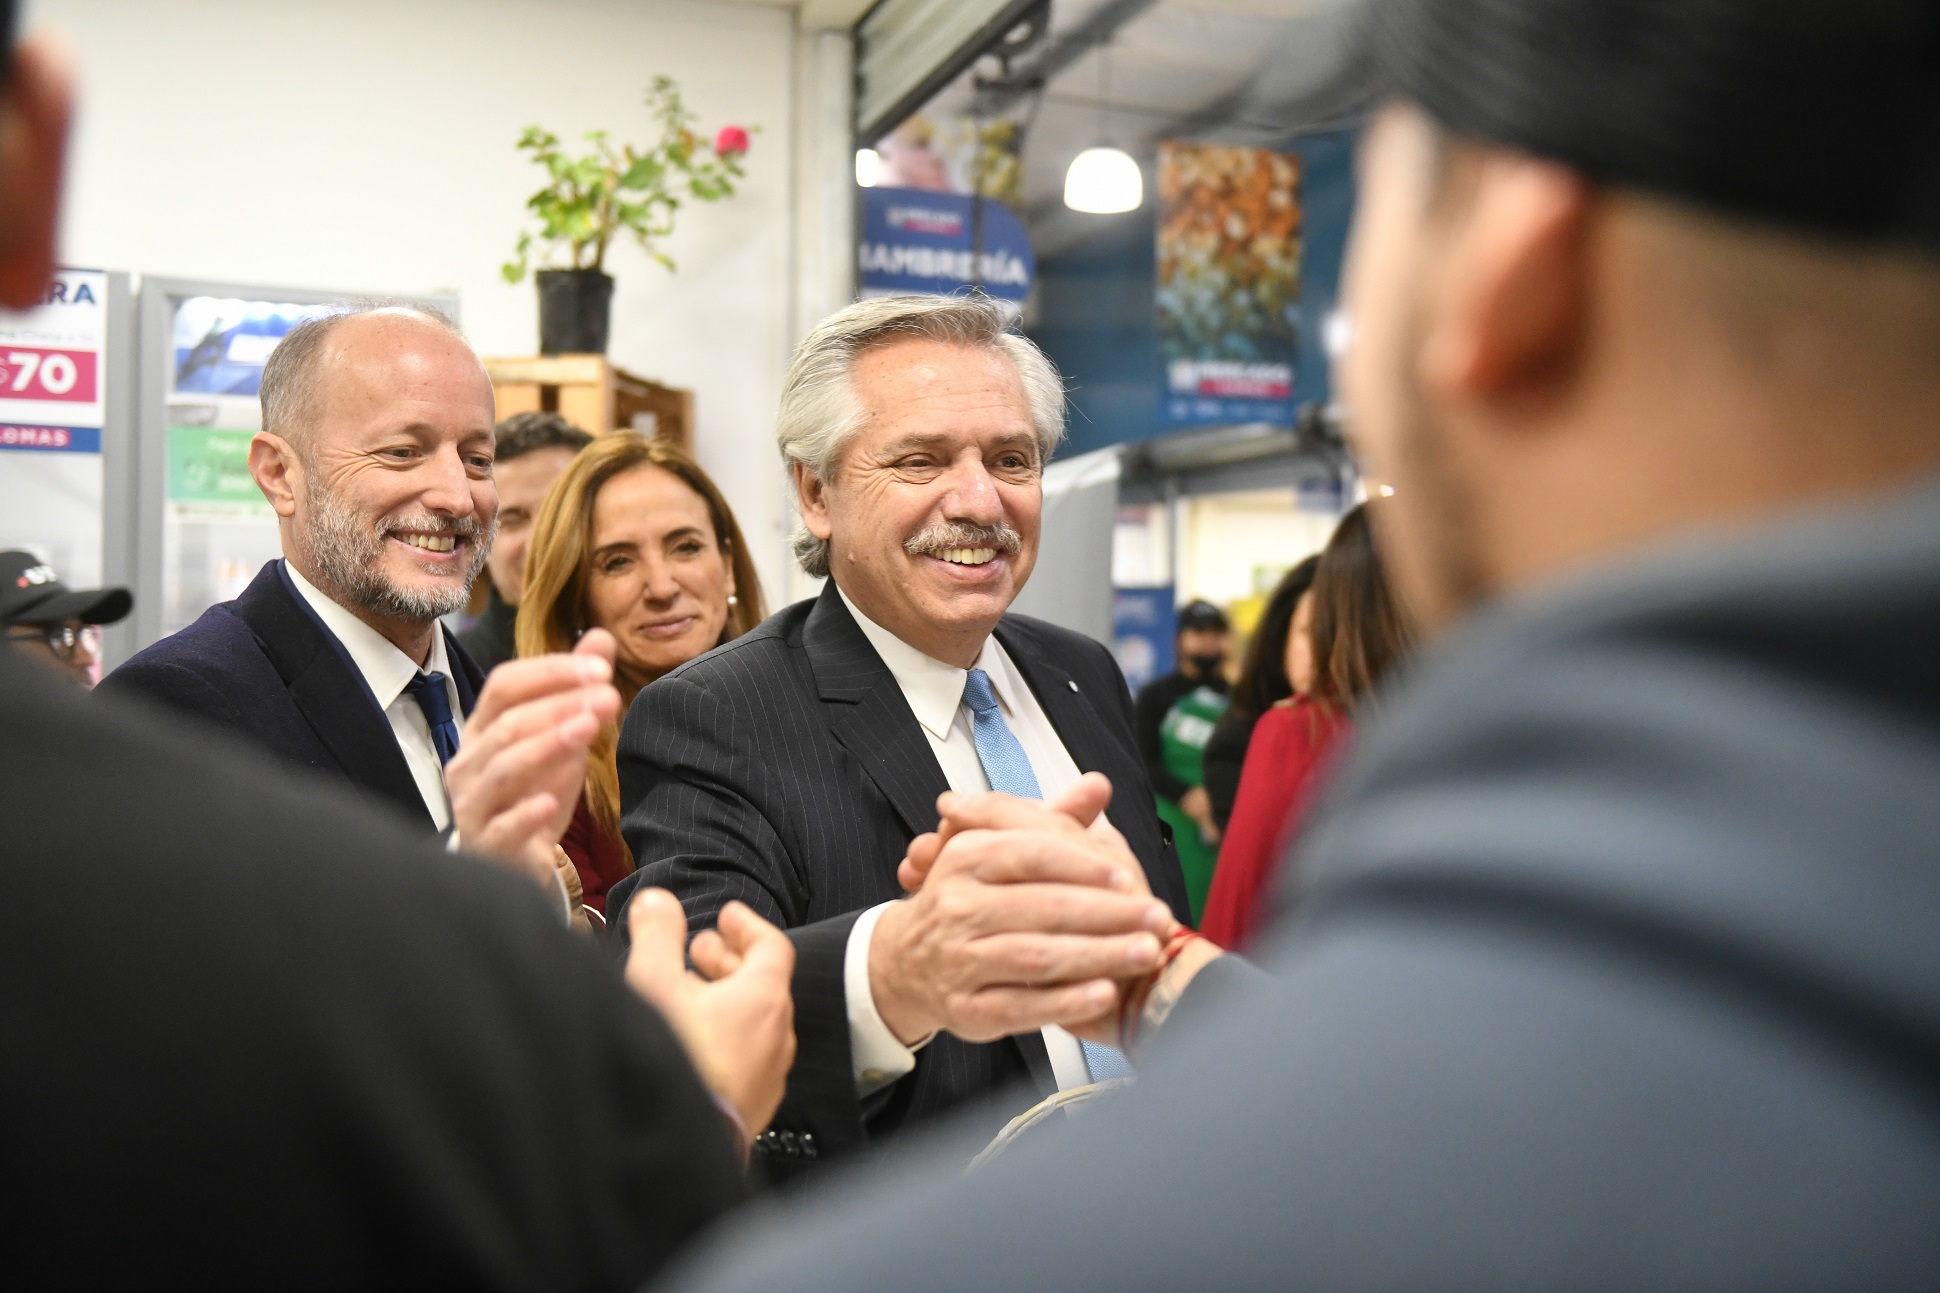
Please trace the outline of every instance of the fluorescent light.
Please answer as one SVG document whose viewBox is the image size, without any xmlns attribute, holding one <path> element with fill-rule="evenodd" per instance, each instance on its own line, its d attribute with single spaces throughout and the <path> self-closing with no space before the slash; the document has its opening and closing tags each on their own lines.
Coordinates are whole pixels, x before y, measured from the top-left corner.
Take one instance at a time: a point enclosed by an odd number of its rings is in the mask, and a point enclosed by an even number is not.
<svg viewBox="0 0 1940 1293">
<path fill-rule="evenodd" d="M 1143 194 L 1142 176 L 1136 161 L 1121 149 L 1094 146 L 1081 152 L 1071 162 L 1065 181 L 1064 200 L 1067 207 L 1080 212 L 1103 214 L 1114 214 L 1135 210 L 1141 205 Z"/>
<path fill-rule="evenodd" d="M 877 185 L 881 176 L 882 164 L 880 156 L 874 149 L 862 148 L 855 153 L 855 171 L 856 183 L 861 187 L 869 188 Z"/>
</svg>

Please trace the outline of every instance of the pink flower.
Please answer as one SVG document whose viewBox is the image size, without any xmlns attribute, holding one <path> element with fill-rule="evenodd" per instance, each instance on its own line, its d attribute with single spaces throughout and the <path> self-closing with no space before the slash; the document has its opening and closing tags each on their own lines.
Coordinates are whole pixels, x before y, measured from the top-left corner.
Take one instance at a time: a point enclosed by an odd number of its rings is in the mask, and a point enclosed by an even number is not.
<svg viewBox="0 0 1940 1293">
<path fill-rule="evenodd" d="M 734 125 L 730 125 L 722 127 L 714 140 L 714 150 L 723 156 L 743 154 L 748 151 L 750 144 L 749 134 L 745 129 Z"/>
</svg>

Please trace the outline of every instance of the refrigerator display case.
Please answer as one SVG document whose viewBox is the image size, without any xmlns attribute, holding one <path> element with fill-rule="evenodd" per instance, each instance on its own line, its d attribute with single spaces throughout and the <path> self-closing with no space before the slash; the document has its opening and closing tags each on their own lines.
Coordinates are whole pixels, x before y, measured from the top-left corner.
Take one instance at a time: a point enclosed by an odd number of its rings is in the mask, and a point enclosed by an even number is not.
<svg viewBox="0 0 1940 1293">
<path fill-rule="evenodd" d="M 260 382 L 264 364 L 280 340 L 301 322 L 340 306 L 354 294 L 256 285 L 150 278 L 143 280 L 140 303 L 141 393 L 136 523 L 134 650 L 188 625 L 210 606 L 237 596 L 267 561 L 281 555 L 277 519 L 247 471 L 248 444 L 261 427 Z M 388 296 L 435 307 L 456 320 L 456 297 Z"/>
</svg>

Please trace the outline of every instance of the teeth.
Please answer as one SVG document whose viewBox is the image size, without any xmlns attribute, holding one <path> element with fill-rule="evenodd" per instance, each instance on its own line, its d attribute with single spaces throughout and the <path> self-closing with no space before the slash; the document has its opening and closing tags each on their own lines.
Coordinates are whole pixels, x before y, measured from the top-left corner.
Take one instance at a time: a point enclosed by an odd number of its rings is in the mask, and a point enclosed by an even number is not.
<svg viewBox="0 0 1940 1293">
<path fill-rule="evenodd" d="M 935 554 L 939 559 L 958 564 L 973 565 L 981 565 L 993 559 L 996 554 L 995 548 L 956 548 L 940 551 Z"/>
<path fill-rule="evenodd" d="M 398 533 L 397 537 L 406 544 L 430 551 L 443 553 L 453 551 L 456 541 L 455 536 L 443 535 L 428 535 L 405 533 Z"/>
</svg>

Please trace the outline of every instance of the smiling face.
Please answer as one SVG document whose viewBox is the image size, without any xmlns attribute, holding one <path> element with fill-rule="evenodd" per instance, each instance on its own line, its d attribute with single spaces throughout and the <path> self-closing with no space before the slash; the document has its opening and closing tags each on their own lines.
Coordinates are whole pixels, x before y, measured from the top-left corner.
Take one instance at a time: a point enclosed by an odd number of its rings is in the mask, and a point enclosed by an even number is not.
<svg viewBox="0 0 1940 1293">
<path fill-rule="evenodd" d="M 388 311 L 347 320 L 329 336 L 318 362 L 315 414 L 294 444 L 266 434 L 252 448 L 252 469 L 283 519 L 285 553 L 312 582 L 419 659 L 434 620 L 464 605 L 490 545 L 499 504 L 493 481 L 493 393 L 478 359 L 458 337 L 420 316 Z"/>
<path fill-rule="evenodd" d="M 719 644 L 728 619 L 728 597 L 736 592 L 730 555 L 720 543 L 705 499 L 677 475 L 657 466 L 642 466 L 613 477 L 600 488 L 594 502 L 590 569 L 585 586 L 591 623 L 612 632 L 618 645 L 618 663 L 630 681 L 642 686 Z"/>
<path fill-rule="evenodd" d="M 828 483 L 796 468 L 804 523 L 811 533 L 830 542 L 830 575 L 866 617 L 932 658 L 967 668 L 1029 577 L 1037 551 L 1042 503 L 1040 450 L 1024 388 L 1010 360 L 999 352 L 913 338 L 877 347 L 860 356 L 853 371 L 854 390 L 866 416 Z"/>
</svg>

